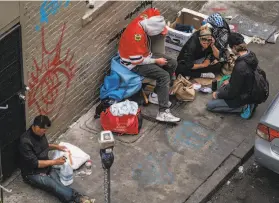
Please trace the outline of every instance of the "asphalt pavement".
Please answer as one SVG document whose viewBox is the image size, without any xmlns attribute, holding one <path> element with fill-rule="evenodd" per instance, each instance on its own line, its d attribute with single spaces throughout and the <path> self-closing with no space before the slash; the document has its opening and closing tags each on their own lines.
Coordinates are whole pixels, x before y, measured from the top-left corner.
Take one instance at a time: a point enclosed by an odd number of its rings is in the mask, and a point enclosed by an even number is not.
<svg viewBox="0 0 279 203">
<path fill-rule="evenodd" d="M 230 180 L 227 181 L 224 185 L 211 199 L 208 203 L 279 203 L 279 175 L 263 167 L 258 165 L 254 160 L 254 156 L 252 156 L 244 165 L 239 168 Z M 243 166 L 243 172 L 241 171 Z"/>
</svg>

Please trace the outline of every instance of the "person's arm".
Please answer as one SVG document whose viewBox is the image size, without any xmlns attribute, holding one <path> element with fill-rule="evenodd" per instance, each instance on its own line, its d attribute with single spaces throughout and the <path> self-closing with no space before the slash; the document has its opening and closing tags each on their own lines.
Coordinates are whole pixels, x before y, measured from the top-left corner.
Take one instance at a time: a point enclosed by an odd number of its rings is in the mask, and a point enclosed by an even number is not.
<svg viewBox="0 0 279 203">
<path fill-rule="evenodd" d="M 21 140 L 20 143 L 19 148 L 20 154 L 22 158 L 25 162 L 27 167 L 30 168 L 35 169 L 33 168 L 38 168 L 38 161 L 37 157 L 34 153 L 32 149 L 32 144 L 24 141 L 25 140 Z"/>
<path fill-rule="evenodd" d="M 210 63 L 210 61 L 211 60 L 208 59 L 204 60 L 205 61 L 201 64 L 193 64 L 195 65 L 191 68 L 194 69 L 199 69 L 208 67 Z"/>
<path fill-rule="evenodd" d="M 50 166 L 52 166 L 56 164 L 55 160 L 39 160 L 32 149 L 32 145 L 29 143 L 21 143 L 20 146 L 20 153 L 25 162 L 28 167 L 33 169 L 40 168 L 44 168 Z"/>
<path fill-rule="evenodd" d="M 188 41 L 181 50 L 177 60 L 179 61 L 177 62 L 184 65 L 186 69 L 197 69 L 204 68 L 205 66 L 205 64 L 195 64 L 194 61 L 194 54 L 193 56 L 195 45 L 193 39 L 192 41 Z"/>
<path fill-rule="evenodd" d="M 153 58 L 149 57 L 143 58 L 145 57 L 140 56 L 140 60 L 135 61 L 135 59 L 133 62 L 133 58 L 132 60 L 130 56 L 130 59 L 132 64 L 135 65 L 141 65 L 154 64 L 163 65 L 167 64 L 167 59 L 163 58 Z"/>
<path fill-rule="evenodd" d="M 144 65 L 151 64 L 155 64 L 156 63 L 156 59 L 155 58 L 147 57 L 145 58 L 143 58 L 142 62 L 139 64 L 137 65 Z"/>
<path fill-rule="evenodd" d="M 55 144 L 49 144 L 49 149 L 52 150 L 58 150 L 59 149 L 59 145 Z"/>
<path fill-rule="evenodd" d="M 56 165 L 56 160 L 38 160 L 38 164 L 37 168 L 45 168 L 51 166 Z"/>
<path fill-rule="evenodd" d="M 219 59 L 220 53 L 220 52 L 216 46 L 215 45 L 215 40 L 213 40 L 211 46 L 212 52 L 215 58 L 218 59 Z"/>
<path fill-rule="evenodd" d="M 49 144 L 49 149 L 52 150 L 66 151 L 67 147 L 55 144 Z"/>
<path fill-rule="evenodd" d="M 199 69 L 204 68 L 204 65 L 202 64 L 194 64 L 193 68 L 191 69 Z"/>
<path fill-rule="evenodd" d="M 38 168 L 45 168 L 51 166 L 58 165 L 62 165 L 66 162 L 66 158 L 64 157 L 60 157 L 60 158 L 53 160 L 38 160 Z"/>
<path fill-rule="evenodd" d="M 243 86 L 245 80 L 245 76 L 240 67 L 235 66 L 230 80 L 228 85 L 227 85 L 219 90 L 217 93 L 218 100 L 219 99 L 233 99 L 240 96 L 240 93 Z"/>
</svg>

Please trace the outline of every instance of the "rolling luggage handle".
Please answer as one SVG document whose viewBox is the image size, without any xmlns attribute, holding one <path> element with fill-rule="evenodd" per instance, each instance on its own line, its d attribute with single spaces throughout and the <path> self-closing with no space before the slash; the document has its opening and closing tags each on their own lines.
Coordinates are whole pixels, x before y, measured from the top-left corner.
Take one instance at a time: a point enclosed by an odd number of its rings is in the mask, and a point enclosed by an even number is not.
<svg viewBox="0 0 279 203">
<path fill-rule="evenodd" d="M 7 106 L 0 106 L 0 110 L 4 110 L 8 109 L 8 104 L 5 105 Z"/>
<path fill-rule="evenodd" d="M 12 189 L 8 189 L 1 185 L 0 184 L 0 188 L 9 193 L 13 192 L 12 191 Z M 3 202 L 3 201 L 2 200 L 2 202 Z"/>
<path fill-rule="evenodd" d="M 0 190 L 1 194 L 1 198 L 0 203 L 4 203 L 3 192 L 3 190 L 9 193 L 13 192 L 11 191 L 13 190 L 10 190 L 1 185 L 0 184 L 1 192 Z M 2 176 L 3 178 L 2 169 L 1 152 L 1 147 L 0 150 L 0 182 L 2 182 Z"/>
</svg>

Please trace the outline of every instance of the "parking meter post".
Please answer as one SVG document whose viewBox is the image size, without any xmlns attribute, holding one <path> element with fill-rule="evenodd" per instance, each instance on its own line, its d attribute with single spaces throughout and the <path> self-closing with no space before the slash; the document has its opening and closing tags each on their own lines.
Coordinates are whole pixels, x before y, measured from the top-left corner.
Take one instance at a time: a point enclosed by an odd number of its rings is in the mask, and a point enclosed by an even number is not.
<svg viewBox="0 0 279 203">
<path fill-rule="evenodd" d="M 102 166 L 104 170 L 104 189 L 105 203 L 110 203 L 111 198 L 110 195 L 110 169 L 114 161 L 114 157 L 113 150 L 115 141 L 114 140 L 113 134 L 109 131 L 102 131 L 100 135 L 99 141 L 100 145 L 100 155 L 102 163 Z"/>
</svg>

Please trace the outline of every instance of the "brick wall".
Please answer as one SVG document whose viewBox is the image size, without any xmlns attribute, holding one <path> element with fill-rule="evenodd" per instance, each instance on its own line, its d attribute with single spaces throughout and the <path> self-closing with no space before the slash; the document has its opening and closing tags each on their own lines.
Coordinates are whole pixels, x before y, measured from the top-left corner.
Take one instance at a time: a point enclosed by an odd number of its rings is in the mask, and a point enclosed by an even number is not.
<svg viewBox="0 0 279 203">
<path fill-rule="evenodd" d="M 129 23 L 130 19 L 124 20 L 125 16 L 141 3 L 133 1 L 117 2 L 108 2 L 106 8 L 88 24 L 84 27 L 81 26 L 81 19 L 85 12 L 85 2 L 72 1 L 74 2 L 64 2 L 59 6 L 52 5 L 42 2 L 21 2 L 21 22 L 23 30 L 23 43 L 25 79 L 25 83 L 31 88 L 27 95 L 27 122 L 29 125 L 33 118 L 40 113 L 49 115 L 53 121 L 53 125 L 48 134 L 52 137 L 63 133 L 67 127 L 89 109 L 97 101 L 99 94 L 99 89 L 105 75 L 109 68 L 109 64 L 111 57 L 117 52 L 117 39 L 108 45 L 107 42 Z M 154 2 L 153 5 L 161 10 L 164 16 L 169 20 L 173 20 L 177 12 L 184 7 L 199 11 L 204 2 L 187 2 Z"/>
</svg>

